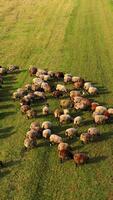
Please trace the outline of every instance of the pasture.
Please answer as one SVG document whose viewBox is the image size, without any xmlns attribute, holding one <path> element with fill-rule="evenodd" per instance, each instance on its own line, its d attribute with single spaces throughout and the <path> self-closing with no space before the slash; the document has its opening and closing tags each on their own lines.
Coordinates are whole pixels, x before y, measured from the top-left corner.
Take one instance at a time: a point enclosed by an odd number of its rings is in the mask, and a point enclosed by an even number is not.
<svg viewBox="0 0 113 200">
<path fill-rule="evenodd" d="M 45 142 L 41 140 L 39 147 L 32 150 L 23 155 L 21 151 L 25 134 L 33 120 L 28 120 L 21 114 L 18 102 L 13 102 L 11 98 L 12 92 L 32 80 L 27 71 L 30 65 L 35 65 L 41 68 L 56 71 L 60 71 L 72 73 L 73 75 L 80 76 L 94 83 L 102 93 L 95 99 L 106 106 L 113 106 L 113 0 L 55 0 L 6 0 L 5 2 L 2 0 L 0 2 L 0 65 L 6 66 L 13 64 L 20 66 L 23 72 L 16 74 L 11 74 L 4 77 L 4 83 L 2 89 L 0 89 L 0 160 L 6 161 L 6 167 L 0 170 L 0 200 L 91 200 L 113 200 L 113 123 L 99 126 L 101 133 L 101 138 L 98 142 L 90 143 L 86 145 L 82 145 L 74 139 L 70 141 L 75 151 L 86 151 L 93 159 L 88 164 L 76 168 L 73 161 L 68 161 L 60 165 L 55 146 L 51 147 Z M 88 111 L 83 114 L 86 123 L 80 130 L 86 130 L 94 123 L 90 120 L 91 115 Z M 52 116 L 49 116 L 49 120 L 53 121 L 56 133 L 64 135 L 65 125 L 62 130 Z M 52 111 L 57 107 L 57 100 L 49 99 Z M 42 121 L 47 118 L 42 116 L 38 119 Z M 38 106 L 39 113 L 42 104 Z"/>
</svg>

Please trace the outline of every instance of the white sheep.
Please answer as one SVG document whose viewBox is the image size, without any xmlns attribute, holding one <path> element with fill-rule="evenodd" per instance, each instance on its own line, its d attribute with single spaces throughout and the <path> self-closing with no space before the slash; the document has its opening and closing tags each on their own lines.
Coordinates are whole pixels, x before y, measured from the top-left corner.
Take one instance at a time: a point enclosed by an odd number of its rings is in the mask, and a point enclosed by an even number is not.
<svg viewBox="0 0 113 200">
<path fill-rule="evenodd" d="M 108 119 L 108 117 L 104 115 L 95 115 L 94 120 L 96 124 L 104 124 Z"/>
<path fill-rule="evenodd" d="M 42 136 L 47 139 L 48 138 L 49 138 L 51 134 L 51 130 L 49 129 L 45 129 L 44 131 L 43 129 Z"/>
<path fill-rule="evenodd" d="M 56 89 L 56 90 L 64 92 L 67 92 L 67 90 L 65 86 L 61 84 L 57 84 Z"/>
<path fill-rule="evenodd" d="M 77 82 L 81 80 L 81 77 L 79 77 L 73 76 L 72 78 L 72 82 Z"/>
<path fill-rule="evenodd" d="M 72 90 L 74 91 L 70 91 L 70 98 L 73 99 L 78 96 L 81 96 L 81 92 L 76 90 Z"/>
<path fill-rule="evenodd" d="M 67 143 L 62 142 L 58 144 L 58 151 L 60 151 L 69 149 L 69 144 Z"/>
<path fill-rule="evenodd" d="M 89 142 L 91 137 L 89 133 L 82 133 L 80 136 L 80 141 L 85 144 Z"/>
<path fill-rule="evenodd" d="M 47 105 L 45 105 L 42 110 L 43 114 L 44 115 L 48 115 L 49 113 L 49 106 Z"/>
<path fill-rule="evenodd" d="M 62 114 L 64 115 L 60 115 L 60 122 L 61 124 L 66 123 L 68 123 L 72 121 L 72 117 L 71 116 L 67 114 Z"/>
<path fill-rule="evenodd" d="M 71 138 L 75 135 L 77 134 L 78 130 L 79 129 L 72 128 L 68 128 L 67 130 L 66 128 L 65 135 L 68 136 L 70 138 Z"/>
<path fill-rule="evenodd" d="M 55 134 L 50 135 L 50 138 L 49 139 L 51 143 L 58 144 L 62 142 L 63 140 L 61 139 L 63 138 Z"/>
<path fill-rule="evenodd" d="M 88 129 L 88 133 L 92 136 L 96 136 L 100 135 L 100 134 L 99 130 L 95 127 L 92 127 Z"/>
<path fill-rule="evenodd" d="M 95 112 L 96 112 L 101 115 L 104 114 L 105 111 L 106 113 L 107 109 L 107 108 L 103 106 L 97 106 L 95 110 Z"/>
<path fill-rule="evenodd" d="M 109 108 L 108 111 L 109 114 L 112 115 L 113 115 L 113 108 Z"/>
<path fill-rule="evenodd" d="M 42 128 L 45 129 L 51 129 L 52 127 L 52 123 L 50 121 L 46 121 L 42 123 Z"/>
<path fill-rule="evenodd" d="M 33 83 L 39 86 L 41 86 L 41 85 L 43 82 L 44 81 L 40 78 L 34 78 L 32 81 Z"/>
<path fill-rule="evenodd" d="M 46 98 L 46 96 L 44 92 L 36 91 L 35 90 L 34 95 L 40 99 L 41 99 L 45 100 Z"/>
<path fill-rule="evenodd" d="M 84 84 L 84 88 L 87 92 L 89 89 L 92 85 L 90 82 L 85 82 Z"/>
<path fill-rule="evenodd" d="M 71 82 L 72 80 L 72 75 L 70 74 L 65 74 L 64 77 L 64 83 Z"/>
<path fill-rule="evenodd" d="M 82 121 L 82 117 L 80 116 L 78 116 L 74 118 L 74 125 L 80 126 L 78 125 L 80 125 Z"/>
<path fill-rule="evenodd" d="M 94 95 L 98 93 L 98 89 L 95 87 L 91 86 L 90 88 L 89 86 L 88 92 L 89 94 Z"/>
<path fill-rule="evenodd" d="M 65 115 L 69 114 L 69 109 L 65 109 L 63 110 L 64 114 L 67 114 Z"/>
</svg>

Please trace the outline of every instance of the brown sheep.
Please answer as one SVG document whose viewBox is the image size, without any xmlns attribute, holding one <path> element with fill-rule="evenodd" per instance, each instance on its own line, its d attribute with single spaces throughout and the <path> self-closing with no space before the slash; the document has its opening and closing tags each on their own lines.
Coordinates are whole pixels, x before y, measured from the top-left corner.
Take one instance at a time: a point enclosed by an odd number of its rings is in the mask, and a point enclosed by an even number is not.
<svg viewBox="0 0 113 200">
<path fill-rule="evenodd" d="M 63 110 L 61 109 L 56 109 L 54 112 L 54 116 L 55 118 L 59 118 L 63 113 Z"/>
<path fill-rule="evenodd" d="M 26 113 L 27 115 L 27 119 L 29 119 L 37 117 L 37 111 L 32 109 L 28 110 Z"/>
<path fill-rule="evenodd" d="M 36 74 L 37 72 L 37 68 L 35 67 L 30 67 L 29 70 L 30 76 L 32 76 Z"/>
<path fill-rule="evenodd" d="M 73 157 L 74 161 L 76 165 L 76 166 L 81 165 L 87 163 L 88 159 L 89 161 L 89 156 L 87 154 L 83 153 L 75 153 Z"/>
<path fill-rule="evenodd" d="M 59 79 L 64 78 L 64 73 L 62 72 L 56 72 L 55 75 L 56 78 Z"/>
<path fill-rule="evenodd" d="M 72 102 L 68 99 L 64 99 L 60 101 L 60 104 L 61 108 L 65 108 L 63 109 L 68 108 L 74 107 L 73 106 Z"/>
<path fill-rule="evenodd" d="M 21 105 L 21 109 L 20 107 L 22 114 L 26 114 L 27 111 L 30 110 L 30 106 L 28 105 L 23 105 L 22 107 Z"/>
<path fill-rule="evenodd" d="M 62 96 L 63 96 L 63 92 L 61 91 L 56 90 L 54 91 L 53 91 L 52 95 L 54 96 L 52 97 L 58 98 Z"/>
<path fill-rule="evenodd" d="M 72 160 L 73 156 L 72 152 L 67 149 L 68 150 L 62 150 L 58 151 L 58 154 L 60 161 L 61 164 L 64 160 L 66 160 L 70 158 L 71 158 Z"/>
</svg>

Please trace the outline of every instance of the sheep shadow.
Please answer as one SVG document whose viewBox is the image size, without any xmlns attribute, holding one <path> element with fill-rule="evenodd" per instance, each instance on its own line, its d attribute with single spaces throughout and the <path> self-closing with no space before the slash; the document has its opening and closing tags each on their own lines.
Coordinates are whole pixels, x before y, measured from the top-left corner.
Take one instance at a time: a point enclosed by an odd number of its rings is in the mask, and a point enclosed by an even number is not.
<svg viewBox="0 0 113 200">
<path fill-rule="evenodd" d="M 10 174 L 10 170 L 4 170 L 6 171 L 1 171 L 0 174 L 0 180 L 6 176 Z"/>
<path fill-rule="evenodd" d="M 1 128 L 0 131 L 0 139 L 6 138 L 14 134 L 15 132 L 13 130 L 14 127 L 11 126 L 6 128 Z"/>
<path fill-rule="evenodd" d="M 87 164 L 93 164 L 98 163 L 107 159 L 107 156 L 96 156 L 98 157 L 93 157 L 89 159 Z"/>
<path fill-rule="evenodd" d="M 0 113 L 0 119 L 4 119 L 6 117 L 14 115 L 16 112 L 11 111 L 9 112 L 4 112 Z"/>
<path fill-rule="evenodd" d="M 8 104 L 6 105 L 0 105 L 0 110 L 3 109 L 13 108 L 14 107 L 13 104 Z"/>
<path fill-rule="evenodd" d="M 19 159 L 15 159 L 17 160 L 13 160 L 5 161 L 3 164 L 3 168 L 11 167 L 15 165 L 17 165 L 22 161 Z"/>
<path fill-rule="evenodd" d="M 91 142 L 93 143 L 97 143 L 108 140 L 109 139 L 112 137 L 113 137 L 113 132 L 106 132 L 104 133 L 99 136 L 93 141 Z"/>
</svg>

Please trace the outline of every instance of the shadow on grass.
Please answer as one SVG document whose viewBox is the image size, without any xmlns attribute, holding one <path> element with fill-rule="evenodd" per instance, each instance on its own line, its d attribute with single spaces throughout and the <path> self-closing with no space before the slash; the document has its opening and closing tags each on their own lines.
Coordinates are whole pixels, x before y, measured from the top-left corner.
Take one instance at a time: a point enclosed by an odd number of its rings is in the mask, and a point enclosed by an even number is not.
<svg viewBox="0 0 113 200">
<path fill-rule="evenodd" d="M 4 118 L 15 114 L 17 112 L 9 111 L 11 112 L 6 112 L 0 113 L 0 119 L 4 119 Z"/>
<path fill-rule="evenodd" d="M 0 180 L 6 176 L 10 174 L 10 170 L 3 170 L 5 171 L 1 171 L 0 174 Z"/>
<path fill-rule="evenodd" d="M 105 156 L 96 156 L 98 157 L 94 157 L 89 159 L 87 164 L 93 164 L 98 163 L 107 159 L 107 157 Z"/>
<path fill-rule="evenodd" d="M 15 128 L 11 126 L 6 128 L 1 128 L 0 131 L 0 139 L 6 138 L 9 137 L 15 133 L 13 130 Z"/>
</svg>

